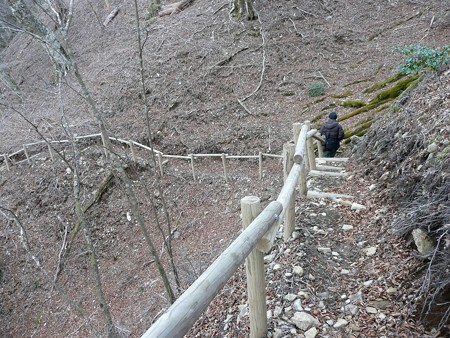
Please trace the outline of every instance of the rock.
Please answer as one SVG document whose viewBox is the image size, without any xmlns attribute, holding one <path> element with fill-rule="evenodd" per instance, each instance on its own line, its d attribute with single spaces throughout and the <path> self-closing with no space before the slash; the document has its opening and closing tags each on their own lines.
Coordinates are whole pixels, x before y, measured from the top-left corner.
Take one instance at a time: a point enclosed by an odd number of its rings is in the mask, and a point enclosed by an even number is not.
<svg viewBox="0 0 450 338">
<path fill-rule="evenodd" d="M 357 203 L 352 203 L 351 208 L 351 210 L 359 211 L 361 210 L 365 210 L 366 208 L 365 206 Z"/>
<path fill-rule="evenodd" d="M 329 326 L 333 326 L 334 325 L 334 321 L 330 319 L 331 320 L 327 320 L 326 322 Z"/>
<path fill-rule="evenodd" d="M 370 185 L 368 189 L 369 191 L 373 191 L 377 186 L 376 184 L 371 184 L 373 185 Z"/>
<path fill-rule="evenodd" d="M 348 323 L 348 321 L 344 319 L 338 319 L 334 325 L 332 326 L 335 328 L 340 328 L 346 326 Z"/>
<path fill-rule="evenodd" d="M 308 277 L 309 280 L 314 281 L 315 279 L 315 277 L 311 274 L 309 274 Z"/>
<path fill-rule="evenodd" d="M 281 264 L 277 264 L 279 263 L 276 264 L 273 266 L 273 270 L 277 271 L 275 270 L 280 270 L 282 268 Z"/>
<path fill-rule="evenodd" d="M 332 256 L 338 257 L 339 255 L 339 253 L 334 251 L 332 252 Z"/>
<path fill-rule="evenodd" d="M 434 141 L 432 144 L 428 145 L 427 150 L 428 153 L 434 153 L 438 151 L 438 146 Z"/>
<path fill-rule="evenodd" d="M 379 300 L 370 301 L 369 304 L 370 306 L 375 308 L 378 309 L 386 309 L 391 304 L 390 301 L 386 300 L 379 299 Z"/>
<path fill-rule="evenodd" d="M 308 293 L 304 291 L 299 291 L 298 294 L 299 297 L 304 297 L 305 299 L 309 299 L 310 297 Z"/>
<path fill-rule="evenodd" d="M 318 332 L 316 328 L 314 327 L 311 328 L 304 333 L 305 337 L 306 338 L 315 338 Z"/>
<path fill-rule="evenodd" d="M 267 318 L 268 320 L 272 318 L 272 310 L 267 310 Z"/>
<path fill-rule="evenodd" d="M 246 316 L 248 314 L 247 305 L 245 304 L 241 304 L 243 305 L 238 305 L 239 313 L 238 318 L 241 317 Z"/>
<path fill-rule="evenodd" d="M 302 276 L 304 273 L 304 271 L 302 267 L 300 266 L 294 266 L 293 269 L 293 273 L 298 276 Z"/>
<path fill-rule="evenodd" d="M 276 255 L 275 254 L 272 254 L 264 256 L 264 261 L 265 263 L 269 263 L 273 261 Z"/>
<path fill-rule="evenodd" d="M 362 291 L 361 293 L 360 291 L 356 293 L 349 296 L 349 299 L 351 302 L 362 301 Z"/>
<path fill-rule="evenodd" d="M 341 274 L 345 275 L 350 273 L 350 271 L 346 269 L 342 269 L 341 272 Z"/>
<path fill-rule="evenodd" d="M 232 320 L 233 316 L 234 315 L 228 314 L 225 321 L 224 322 L 224 323 L 228 323 Z"/>
<path fill-rule="evenodd" d="M 365 282 L 362 284 L 366 287 L 368 287 L 373 284 L 373 280 L 369 280 Z"/>
<path fill-rule="evenodd" d="M 317 251 L 327 254 L 331 253 L 332 252 L 331 248 L 325 247 L 317 247 Z"/>
<path fill-rule="evenodd" d="M 70 175 L 72 172 L 73 171 L 69 168 L 66 168 L 66 174 Z"/>
<path fill-rule="evenodd" d="M 276 306 L 273 313 L 274 317 L 279 317 L 283 311 L 283 308 L 279 306 Z"/>
<path fill-rule="evenodd" d="M 398 291 L 397 288 L 393 287 L 389 287 L 386 291 L 387 294 L 390 295 L 395 295 L 397 292 Z"/>
<path fill-rule="evenodd" d="M 294 231 L 292 234 L 292 237 L 294 240 L 300 237 L 300 233 L 298 231 Z"/>
<path fill-rule="evenodd" d="M 295 312 L 293 317 L 291 318 L 291 322 L 299 329 L 304 331 L 308 330 L 313 327 L 320 325 L 320 323 L 316 318 L 309 314 L 305 312 Z"/>
<path fill-rule="evenodd" d="M 378 316 L 380 320 L 382 320 L 386 319 L 386 315 L 385 314 L 380 312 Z"/>
<path fill-rule="evenodd" d="M 425 255 L 429 254 L 430 253 L 434 250 L 434 245 L 427 232 L 421 229 L 414 229 L 412 232 L 413 238 L 417 248 L 420 254 Z"/>
<path fill-rule="evenodd" d="M 349 231 L 353 229 L 353 226 L 348 224 L 344 224 L 342 227 L 342 230 L 345 231 Z"/>
<path fill-rule="evenodd" d="M 371 247 L 364 249 L 364 253 L 365 252 L 367 256 L 371 256 L 375 255 L 376 251 L 377 251 L 377 247 Z"/>
<path fill-rule="evenodd" d="M 318 293 L 317 295 L 321 300 L 325 300 L 330 298 L 329 292 L 320 292 L 322 293 Z"/>
<path fill-rule="evenodd" d="M 291 293 L 286 295 L 285 294 L 284 299 L 290 301 L 294 301 L 297 297 L 297 295 L 295 294 L 291 294 Z"/>
<path fill-rule="evenodd" d="M 302 306 L 301 301 L 300 299 L 296 299 L 293 304 L 293 309 L 296 311 L 302 311 L 304 310 Z"/>
<path fill-rule="evenodd" d="M 358 311 L 358 306 L 357 306 L 353 304 L 348 304 L 344 306 L 344 310 L 346 313 L 350 313 L 352 315 L 356 315 Z"/>
<path fill-rule="evenodd" d="M 283 331 L 281 329 L 275 328 L 273 335 L 273 338 L 281 338 L 283 335 Z"/>
<path fill-rule="evenodd" d="M 292 277 L 292 273 L 287 272 L 286 274 L 285 272 L 285 277 L 287 278 L 291 278 Z"/>
<path fill-rule="evenodd" d="M 370 314 L 374 314 L 378 313 L 378 310 L 376 308 L 372 307 L 368 307 L 370 306 L 366 307 L 366 312 Z"/>
</svg>

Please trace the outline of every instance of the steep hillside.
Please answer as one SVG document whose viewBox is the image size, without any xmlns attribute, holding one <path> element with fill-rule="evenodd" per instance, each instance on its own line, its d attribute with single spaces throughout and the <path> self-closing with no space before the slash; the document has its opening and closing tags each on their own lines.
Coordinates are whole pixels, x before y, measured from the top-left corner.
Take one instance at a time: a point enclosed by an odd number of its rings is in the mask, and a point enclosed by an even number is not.
<svg viewBox="0 0 450 338">
<path fill-rule="evenodd" d="M 143 52 L 147 98 L 150 103 L 151 128 L 155 147 L 167 154 L 214 153 L 242 154 L 281 153 L 283 143 L 292 138 L 292 123 L 309 120 L 335 109 L 341 117 L 356 110 L 342 105 L 343 99 L 369 101 L 390 85 L 371 93 L 363 92 L 370 86 L 395 75 L 403 57 L 392 48 L 423 43 L 435 47 L 448 43 L 450 6 L 444 1 L 308 1 L 257 1 L 258 21 L 239 21 L 230 17 L 228 2 L 195 1 L 182 12 L 148 21 L 149 3 L 139 0 L 139 15 L 145 38 Z M 31 166 L 24 162 L 6 170 L 4 159 L 0 157 L 0 204 L 2 208 L 0 241 L 1 335 L 5 337 L 29 336 L 50 337 L 83 337 L 105 330 L 86 256 L 87 250 L 81 232 L 70 239 L 71 250 L 63 260 L 61 247 L 77 223 L 74 211 L 72 162 L 50 161 L 49 155 L 37 152 Z M 388 104 L 363 139 L 344 148 L 344 156 L 353 154 L 351 168 L 362 182 L 370 181 L 373 186 L 364 196 L 372 206 L 365 217 L 370 218 L 376 210 L 385 207 L 388 212 L 371 236 L 393 229 L 401 236 L 407 236 L 412 229 L 425 224 L 438 244 L 439 254 L 431 260 L 438 268 L 447 264 L 445 227 L 449 222 L 448 202 L 449 72 L 426 78 L 413 90 Z M 124 191 L 125 183 L 106 164 L 99 143 L 87 141 L 80 148 L 81 193 L 84 206 L 95 200 L 86 213 L 91 224 L 107 299 L 115 322 L 124 336 L 138 337 L 168 304 L 152 258 L 132 214 Z M 206 160 L 197 165 L 198 181 L 193 181 L 188 162 L 174 161 L 165 164 L 165 177 L 161 182 L 173 225 L 178 231 L 174 250 L 181 277 L 181 293 L 240 232 L 239 201 L 244 195 L 258 195 L 266 202 L 275 198 L 282 183 L 282 164 L 277 159 L 265 161 L 263 181 L 258 180 L 257 162 L 230 162 L 228 182 L 223 181 L 221 162 Z M 141 90 L 133 3 L 110 1 L 77 1 L 69 37 L 81 72 L 112 135 L 148 144 Z M 0 154 L 11 154 L 41 137 L 17 112 L 37 127 L 41 135 L 55 140 L 68 138 L 61 122 L 61 103 L 73 133 L 80 135 L 98 133 L 98 127 L 72 74 L 68 74 L 61 90 L 61 101 L 53 66 L 41 45 L 29 35 L 19 32 L 1 54 L 0 60 L 21 89 L 20 97 L 4 85 L 1 89 L 0 130 Z M 157 232 L 150 199 L 156 204 L 158 217 L 163 218 L 162 201 L 147 154 L 138 150 L 139 164 L 131 164 L 130 156 L 124 160 L 145 219 L 166 264 L 167 256 Z M 46 278 L 23 247 L 23 238 L 15 221 L 5 209 L 12 210 L 26 230 L 31 250 L 50 274 Z M 400 301 L 394 305 L 420 309 L 420 302 L 429 296 L 448 297 L 446 288 L 440 289 L 425 283 L 415 305 Z M 220 336 L 223 332 L 222 317 L 228 304 L 209 320 L 202 319 L 205 328 L 220 323 L 215 332 Z M 341 122 L 346 129 L 376 113 L 368 111 Z M 322 83 L 326 91 L 321 97 L 309 97 L 308 85 Z M 417 270 L 417 282 L 403 294 L 411 300 L 424 271 Z M 104 27 L 101 23 L 116 6 L 120 9 L 116 17 Z M 358 180 L 344 184 L 346 190 L 358 192 Z M 413 326 L 409 332 L 430 332 L 411 319 Z M 80 316 L 67 299 L 73 300 L 85 313 Z M 403 262 L 399 253 L 388 270 Z M 433 275 L 445 287 L 446 275 Z M 12 161 L 24 160 L 24 154 L 10 157 Z M 61 148 L 70 161 L 72 152 L 66 148 Z M 63 288 L 68 298 L 57 292 L 57 286 Z M 115 145 L 117 153 L 129 150 Z M 236 333 L 246 330 L 238 324 Z M 430 324 L 439 326 L 434 317 Z M 357 233 L 364 237 L 364 228 Z"/>
</svg>

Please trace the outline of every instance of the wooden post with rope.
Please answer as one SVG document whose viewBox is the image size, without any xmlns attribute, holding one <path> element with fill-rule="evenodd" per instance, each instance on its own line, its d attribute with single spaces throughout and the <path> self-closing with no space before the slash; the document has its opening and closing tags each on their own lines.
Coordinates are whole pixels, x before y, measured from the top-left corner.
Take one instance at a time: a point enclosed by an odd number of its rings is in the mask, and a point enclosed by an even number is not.
<svg viewBox="0 0 450 338">
<path fill-rule="evenodd" d="M 258 155 L 259 163 L 259 179 L 262 179 L 263 175 L 263 169 L 262 165 L 263 167 L 262 161 L 263 163 L 263 153 L 261 152 L 259 152 L 259 157 Z"/>
</svg>

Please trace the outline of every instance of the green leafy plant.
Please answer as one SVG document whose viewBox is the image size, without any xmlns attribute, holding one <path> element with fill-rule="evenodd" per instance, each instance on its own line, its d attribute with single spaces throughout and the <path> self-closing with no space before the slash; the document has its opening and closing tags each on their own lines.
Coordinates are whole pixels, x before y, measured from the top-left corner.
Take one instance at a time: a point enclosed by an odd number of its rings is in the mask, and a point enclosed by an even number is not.
<svg viewBox="0 0 450 338">
<path fill-rule="evenodd" d="M 434 49 L 426 46 L 416 45 L 403 48 L 396 48 L 393 50 L 398 52 L 409 57 L 407 59 L 404 63 L 400 64 L 399 71 L 403 74 L 416 74 L 426 69 L 430 69 L 434 71 L 438 71 L 444 65 L 448 64 L 450 61 L 450 45 L 442 46 L 444 47 Z"/>
<path fill-rule="evenodd" d="M 325 88 L 323 84 L 318 82 L 314 83 L 313 83 L 307 86 L 307 92 L 310 97 L 314 97 L 319 96 L 324 94 L 325 90 Z"/>
</svg>

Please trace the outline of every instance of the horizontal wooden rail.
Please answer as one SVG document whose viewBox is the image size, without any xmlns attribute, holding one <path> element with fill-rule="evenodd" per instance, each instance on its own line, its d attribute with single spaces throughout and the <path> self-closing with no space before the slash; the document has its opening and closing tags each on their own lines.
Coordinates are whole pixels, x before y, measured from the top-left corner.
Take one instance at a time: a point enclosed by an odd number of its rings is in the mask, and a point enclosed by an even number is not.
<svg viewBox="0 0 450 338">
<path fill-rule="evenodd" d="M 206 309 L 212 300 L 238 268 L 249 254 L 256 246 L 258 242 L 275 222 L 277 222 L 282 209 L 281 202 L 272 201 L 259 215 L 211 265 L 178 299 L 144 334 L 142 338 L 171 338 L 182 337 L 191 327 L 198 318 Z"/>
</svg>

